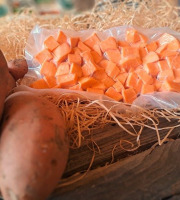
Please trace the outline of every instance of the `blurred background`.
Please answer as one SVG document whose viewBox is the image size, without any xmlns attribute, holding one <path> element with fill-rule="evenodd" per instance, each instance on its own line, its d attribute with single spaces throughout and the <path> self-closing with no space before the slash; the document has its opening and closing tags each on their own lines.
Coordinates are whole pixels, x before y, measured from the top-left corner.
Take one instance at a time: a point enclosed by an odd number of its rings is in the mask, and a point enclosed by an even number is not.
<svg viewBox="0 0 180 200">
<path fill-rule="evenodd" d="M 84 11 L 88 11 L 92 9 L 95 3 L 95 0 L 0 0 L 0 17 L 3 16 L 7 15 L 9 13 L 15 13 L 20 12 L 25 8 L 31 8 L 41 15 L 48 14 L 55 14 L 59 15 L 59 14 L 63 15 L 65 13 L 71 13 L 76 14 L 80 13 Z M 115 4 L 120 3 L 125 0 L 102 0 L 102 3 L 106 1 L 110 1 L 114 3 Z M 180 0 L 169 0 L 170 3 L 180 5 Z M 130 3 L 134 1 L 129 1 Z"/>
</svg>

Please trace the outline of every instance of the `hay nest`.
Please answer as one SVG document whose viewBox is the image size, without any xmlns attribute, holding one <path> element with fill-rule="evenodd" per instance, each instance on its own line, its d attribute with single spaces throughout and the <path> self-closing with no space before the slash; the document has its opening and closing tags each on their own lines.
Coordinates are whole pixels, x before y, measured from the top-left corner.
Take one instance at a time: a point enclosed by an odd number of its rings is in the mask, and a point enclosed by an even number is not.
<svg viewBox="0 0 180 200">
<path fill-rule="evenodd" d="M 110 1 L 97 0 L 95 6 L 92 11 L 73 16 L 67 15 L 62 17 L 58 16 L 40 16 L 30 10 L 27 10 L 19 14 L 7 16 L 0 19 L 1 28 L 0 29 L 0 42 L 2 51 L 5 53 L 7 60 L 24 57 L 24 50 L 28 36 L 33 27 L 38 24 L 40 27 L 49 28 L 60 28 L 77 30 L 90 29 L 104 30 L 113 26 L 128 25 L 134 25 L 146 28 L 159 27 L 168 27 L 176 31 L 180 31 L 180 21 L 179 12 L 180 8 L 172 4 L 172 1 L 164 0 L 159 1 L 155 0 L 149 0 L 145 1 L 137 0 L 130 4 L 130 1 L 126 0 L 118 4 L 113 3 Z M 71 147 L 76 148 L 81 146 L 82 142 L 85 138 L 83 134 L 84 131 L 90 131 L 104 126 L 109 123 L 116 123 L 127 133 L 136 138 L 137 143 L 136 147 L 127 150 L 134 150 L 140 146 L 140 136 L 143 132 L 143 128 L 147 127 L 148 128 L 156 131 L 157 135 L 158 143 L 160 145 L 167 139 L 170 134 L 176 127 L 180 126 L 179 123 L 175 126 L 171 127 L 159 127 L 159 118 L 163 118 L 169 121 L 175 119 L 179 122 L 180 119 L 179 110 L 160 110 L 156 109 L 152 110 L 147 110 L 139 108 L 139 112 L 135 115 L 133 112 L 119 113 L 115 109 L 117 105 L 108 108 L 98 101 L 91 101 L 88 99 L 84 99 L 78 96 L 73 96 L 69 94 L 50 96 L 48 94 L 43 96 L 56 104 L 60 109 L 64 117 L 68 122 L 68 132 L 71 137 Z M 163 138 L 160 137 L 160 130 L 167 130 L 167 135 Z M 138 132 L 135 127 L 139 127 Z M 131 131 L 127 127 L 128 125 L 131 129 Z"/>
</svg>

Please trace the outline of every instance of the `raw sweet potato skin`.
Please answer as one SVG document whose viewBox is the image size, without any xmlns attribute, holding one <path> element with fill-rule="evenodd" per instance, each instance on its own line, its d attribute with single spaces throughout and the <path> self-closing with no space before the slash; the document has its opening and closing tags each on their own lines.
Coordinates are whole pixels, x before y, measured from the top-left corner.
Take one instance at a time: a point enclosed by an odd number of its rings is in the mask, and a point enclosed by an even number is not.
<svg viewBox="0 0 180 200">
<path fill-rule="evenodd" d="M 0 118 L 1 120 L 2 111 L 3 113 L 4 102 L 7 95 L 9 94 L 13 87 L 15 87 L 15 81 L 14 79 L 10 74 L 8 70 L 8 68 L 7 63 L 3 54 L 1 50 L 0 51 Z"/>
<path fill-rule="evenodd" d="M 24 76 L 28 71 L 28 67 L 27 63 L 25 59 L 14 59 L 16 60 L 12 60 L 8 62 L 8 66 L 9 72 L 14 78 L 16 80 L 17 80 L 24 77 Z"/>
<path fill-rule="evenodd" d="M 32 93 L 23 91 L 11 95 L 6 99 L 5 103 L 3 119 L 3 124 L 1 129 L 0 148 L 0 189 L 5 200 L 45 200 L 55 188 L 64 171 L 67 162 L 69 149 L 68 140 L 65 130 L 65 123 L 59 111 L 55 105 L 48 101 L 39 97 Z"/>
</svg>

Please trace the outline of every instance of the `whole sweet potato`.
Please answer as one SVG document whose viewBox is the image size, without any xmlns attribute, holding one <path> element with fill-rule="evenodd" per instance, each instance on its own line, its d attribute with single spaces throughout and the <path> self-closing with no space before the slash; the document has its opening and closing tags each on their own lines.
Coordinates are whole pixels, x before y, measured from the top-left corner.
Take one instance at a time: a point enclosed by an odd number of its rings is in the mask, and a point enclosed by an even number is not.
<svg viewBox="0 0 180 200">
<path fill-rule="evenodd" d="M 62 175 L 66 165 L 69 150 L 67 137 L 65 133 L 65 123 L 59 111 L 55 105 L 48 101 L 37 96 L 30 92 L 23 91 L 11 95 L 6 99 L 5 103 L 3 119 L 3 124 L 1 129 L 0 148 L 0 189 L 5 200 L 45 200 L 56 186 L 59 180 Z"/>
<path fill-rule="evenodd" d="M 10 74 L 8 70 L 8 68 L 7 63 L 3 54 L 1 50 L 0 51 L 0 118 L 1 120 L 2 111 L 3 113 L 4 102 L 6 97 L 10 92 L 13 87 L 15 87 L 15 81 L 14 79 Z"/>
</svg>

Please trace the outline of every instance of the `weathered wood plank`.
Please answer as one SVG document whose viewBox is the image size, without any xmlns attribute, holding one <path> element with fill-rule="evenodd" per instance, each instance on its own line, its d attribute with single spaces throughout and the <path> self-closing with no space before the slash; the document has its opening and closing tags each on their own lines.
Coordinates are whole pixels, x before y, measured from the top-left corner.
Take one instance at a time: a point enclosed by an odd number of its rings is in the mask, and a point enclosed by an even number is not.
<svg viewBox="0 0 180 200">
<path fill-rule="evenodd" d="M 179 157 L 180 151 L 180 139 L 176 139 L 178 140 L 167 142 L 169 143 L 157 147 L 153 150 L 150 149 L 121 161 L 117 161 L 116 163 L 100 168 L 90 171 L 84 178 L 77 182 L 68 186 L 64 187 L 58 189 L 49 200 L 67 200 L 71 199 L 76 200 L 85 200 L 83 199 L 90 200 L 107 200 L 111 199 L 132 200 L 165 200 L 169 199 L 173 200 L 180 199 L 180 161 Z"/>
<path fill-rule="evenodd" d="M 115 126 L 109 125 L 102 129 L 93 132 L 93 138 L 96 142 L 100 148 L 101 152 L 100 154 L 96 153 L 96 156 L 93 164 L 92 169 L 94 169 L 100 166 L 104 166 L 106 164 L 111 162 L 112 158 L 112 151 L 114 146 L 119 144 L 120 139 L 126 139 L 130 141 L 135 143 L 135 138 L 134 138 L 126 133 L 116 125 Z M 64 177 L 67 177 L 73 175 L 74 173 L 82 171 L 87 169 L 91 160 L 93 154 L 91 150 L 87 147 L 87 143 L 84 143 L 82 147 L 78 149 L 72 150 L 70 152 L 69 161 L 65 172 Z M 155 143 L 157 142 L 157 136 L 155 132 L 147 128 L 144 128 L 143 133 L 141 136 L 141 146 L 138 150 L 131 152 L 129 152 L 125 151 L 118 146 L 114 152 L 114 155 L 115 161 L 122 159 L 129 156 L 134 155 L 145 150 L 149 148 Z M 178 137 L 180 133 L 180 129 L 177 128 L 171 133 L 170 138 L 178 138 Z M 171 121 L 170 123 L 165 120 L 161 120 L 161 126 L 167 126 L 168 124 L 172 126 L 178 123 L 175 121 Z M 166 135 L 167 131 L 163 131 L 161 134 L 162 137 Z M 124 147 L 129 148 L 130 146 L 126 144 L 125 145 Z"/>
</svg>

